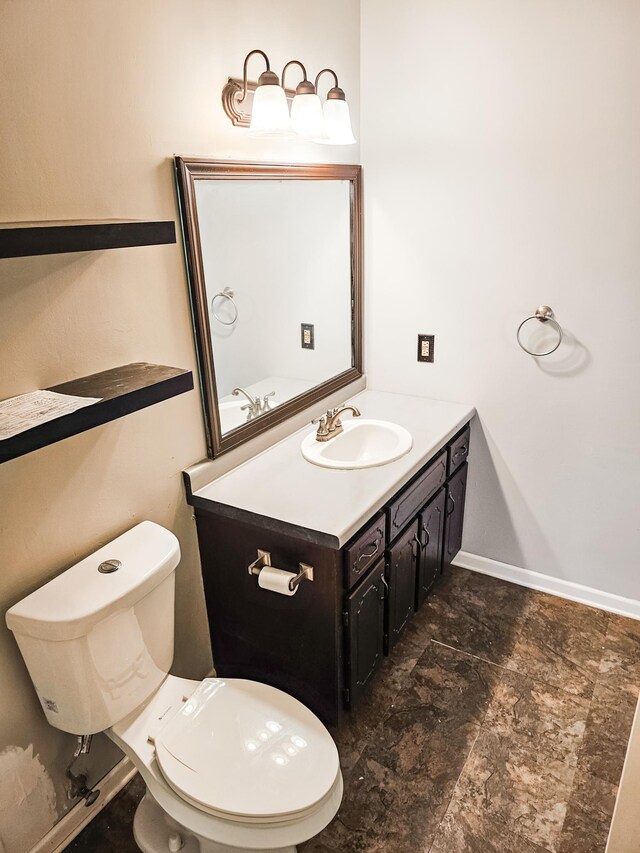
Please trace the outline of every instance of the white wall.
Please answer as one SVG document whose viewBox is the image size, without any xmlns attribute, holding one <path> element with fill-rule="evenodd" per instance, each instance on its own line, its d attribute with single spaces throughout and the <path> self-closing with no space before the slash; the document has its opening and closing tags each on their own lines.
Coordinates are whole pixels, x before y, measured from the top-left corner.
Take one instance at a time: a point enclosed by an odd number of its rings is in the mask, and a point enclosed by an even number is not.
<svg viewBox="0 0 640 853">
<path fill-rule="evenodd" d="M 406 0 L 390 5 L 382 0 L 366 0 L 361 7 L 362 138 L 365 188 L 367 328 L 366 359 L 370 387 L 475 403 L 480 417 L 472 438 L 472 462 L 464 550 L 640 600 L 638 497 L 640 482 L 640 349 L 637 342 L 640 317 L 640 50 L 640 4 L 633 0 L 475 0 Z M 568 336 L 556 356 L 536 361 L 516 347 L 515 328 L 540 302 L 552 305 Z M 436 333 L 435 365 L 416 364 L 416 333 Z"/>
<path fill-rule="evenodd" d="M 328 160 L 358 162 L 358 150 L 253 140 L 226 120 L 219 102 L 225 78 L 241 74 L 244 55 L 255 46 L 267 50 L 277 70 L 295 55 L 314 72 L 328 64 L 337 69 L 358 123 L 358 2 L 329 0 L 313 8 L 292 0 L 139 0 L 27 1 L 0 3 L 0 216 L 1 220 L 125 217 L 179 219 L 171 161 L 174 154 L 283 161 Z M 201 678 L 211 663 L 195 530 L 182 490 L 181 470 L 207 455 L 198 392 L 192 392 L 0 466 L 0 612 L 73 562 L 146 517 L 166 525 L 178 535 L 184 553 L 177 580 L 177 642 L 174 672 Z M 0 399 L 131 361 L 145 360 L 196 369 L 181 242 L 170 246 L 0 261 Z M 13 638 L 0 620 L 0 681 L 5 699 L 0 710 L 0 849 L 7 853 L 24 853 L 69 807 L 63 777 L 75 740 L 47 726 Z M 89 759 L 92 782 L 118 757 L 102 741 Z"/>
<path fill-rule="evenodd" d="M 223 325 L 209 312 L 218 393 L 220 397 L 230 394 L 235 386 L 247 387 L 268 377 L 285 377 L 302 380 L 306 390 L 352 367 L 351 322 L 350 183 L 346 181 L 206 181 L 196 183 L 198 217 L 208 306 L 215 295 L 232 282 L 238 319 L 231 325 Z M 301 326 L 302 322 L 315 324 L 315 349 L 301 348 Z M 227 324 L 234 318 L 233 309 L 218 297 L 214 309 Z"/>
</svg>

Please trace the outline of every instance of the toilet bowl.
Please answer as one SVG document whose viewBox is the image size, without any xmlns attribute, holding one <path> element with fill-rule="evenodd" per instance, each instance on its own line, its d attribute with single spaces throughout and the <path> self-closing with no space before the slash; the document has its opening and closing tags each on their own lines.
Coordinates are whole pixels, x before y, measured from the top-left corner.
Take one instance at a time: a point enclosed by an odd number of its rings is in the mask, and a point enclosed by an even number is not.
<svg viewBox="0 0 640 853">
<path fill-rule="evenodd" d="M 296 845 L 320 832 L 332 820 L 341 802 L 343 785 L 336 746 L 327 729 L 306 706 L 282 691 L 262 683 L 241 679 L 209 678 L 197 682 L 168 674 L 173 655 L 174 572 L 179 560 L 179 545 L 172 533 L 149 521 L 138 525 L 14 605 L 6 614 L 7 625 L 14 633 L 50 724 L 76 734 L 106 733 L 134 763 L 148 788 L 134 818 L 134 838 L 143 853 L 242 853 L 294 853 Z"/>
<path fill-rule="evenodd" d="M 333 818 L 341 802 L 343 787 L 336 746 L 324 726 L 304 705 L 276 688 L 242 679 L 206 679 L 200 682 L 169 676 L 148 703 L 105 732 L 135 764 L 147 786 L 147 794 L 134 823 L 135 840 L 145 853 L 168 850 L 167 839 L 177 831 L 185 845 L 191 834 L 197 838 L 201 853 L 217 851 L 294 851 L 295 845 L 319 833 Z M 165 845 L 156 848 L 160 822 Z M 156 825 L 151 834 L 147 828 L 152 822 Z"/>
</svg>

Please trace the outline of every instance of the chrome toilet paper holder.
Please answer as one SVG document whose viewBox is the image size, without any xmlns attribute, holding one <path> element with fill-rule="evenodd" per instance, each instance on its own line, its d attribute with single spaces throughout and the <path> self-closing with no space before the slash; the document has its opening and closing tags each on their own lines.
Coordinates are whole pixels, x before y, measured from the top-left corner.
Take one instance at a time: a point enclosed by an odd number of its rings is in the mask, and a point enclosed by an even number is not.
<svg viewBox="0 0 640 853">
<path fill-rule="evenodd" d="M 259 549 L 257 549 L 258 557 L 248 567 L 248 574 L 258 576 L 263 567 L 272 567 L 270 552 Z M 292 592 L 303 580 L 314 581 L 314 568 L 300 561 L 298 574 L 289 581 L 289 588 Z"/>
</svg>

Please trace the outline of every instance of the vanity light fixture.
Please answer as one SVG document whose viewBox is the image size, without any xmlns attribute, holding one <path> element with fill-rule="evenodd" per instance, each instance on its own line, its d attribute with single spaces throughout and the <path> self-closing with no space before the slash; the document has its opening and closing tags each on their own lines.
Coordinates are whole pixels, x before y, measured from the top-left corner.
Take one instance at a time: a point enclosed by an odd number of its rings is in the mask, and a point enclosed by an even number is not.
<svg viewBox="0 0 640 853">
<path fill-rule="evenodd" d="M 235 126 L 248 127 L 254 136 L 289 138 L 296 137 L 326 144 L 348 145 L 356 142 L 352 129 L 349 109 L 344 92 L 339 86 L 337 75 L 332 69 L 324 68 L 316 77 L 315 84 L 308 79 L 305 66 L 298 60 L 290 60 L 283 68 L 281 85 L 277 75 L 272 71 L 267 54 L 260 50 L 252 50 L 244 60 L 242 81 L 231 77 L 223 88 L 222 101 L 224 111 Z M 257 83 L 249 80 L 247 73 L 249 59 L 256 54 L 261 56 L 266 64 L 266 69 L 259 77 Z M 326 73 L 332 74 L 335 84 L 328 92 L 326 101 L 323 106 L 317 93 L 317 87 L 320 76 Z M 304 78 L 293 91 L 284 89 L 287 70 L 293 65 L 298 65 Z M 288 109 L 288 101 L 291 101 L 291 115 Z M 253 92 L 252 104 L 249 96 Z"/>
<path fill-rule="evenodd" d="M 328 91 L 323 107 L 324 134 L 314 140 L 324 144 L 333 144 L 344 145 L 355 144 L 356 140 L 353 134 L 351 123 L 349 107 L 344 92 L 339 86 L 337 74 L 331 69 L 325 68 L 318 73 L 315 82 L 316 91 L 321 75 L 328 73 L 333 75 L 335 86 Z"/>
<path fill-rule="evenodd" d="M 323 112 L 321 103 L 316 91 L 316 87 L 308 80 L 305 66 L 299 60 L 291 60 L 284 66 L 282 74 L 282 84 L 284 88 L 286 71 L 292 65 L 298 65 L 303 72 L 303 79 L 298 85 L 291 106 L 291 129 L 301 137 L 314 140 L 325 135 L 324 131 Z"/>
<path fill-rule="evenodd" d="M 247 98 L 247 70 L 249 58 L 257 54 L 264 58 L 266 65 L 266 69 L 260 76 L 254 91 L 250 125 L 250 131 L 252 135 L 263 137 L 285 137 L 293 135 L 286 96 L 277 75 L 270 68 L 270 63 L 266 54 L 260 50 L 253 50 L 245 58 L 243 69 L 243 86 L 242 95 L 237 99 L 240 104 Z"/>
</svg>

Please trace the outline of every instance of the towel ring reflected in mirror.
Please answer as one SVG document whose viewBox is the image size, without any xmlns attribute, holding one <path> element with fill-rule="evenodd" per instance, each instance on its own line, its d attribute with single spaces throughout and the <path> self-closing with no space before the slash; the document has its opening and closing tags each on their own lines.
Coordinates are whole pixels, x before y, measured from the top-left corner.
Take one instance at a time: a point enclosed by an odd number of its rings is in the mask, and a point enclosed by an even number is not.
<svg viewBox="0 0 640 853">
<path fill-rule="evenodd" d="M 233 289 L 229 287 L 225 287 L 222 291 L 214 295 L 211 300 L 211 313 L 216 320 L 223 325 L 227 326 L 231 326 L 235 324 L 238 318 L 238 309 L 234 299 L 235 293 Z M 223 299 L 228 301 L 233 309 L 233 318 L 230 320 L 224 320 L 217 312 L 214 307 L 216 299 Z"/>
<path fill-rule="evenodd" d="M 518 327 L 516 335 L 519 346 L 527 353 L 535 357 L 541 357 L 549 355 L 556 351 L 562 342 L 564 333 L 562 328 L 554 316 L 553 311 L 548 305 L 542 305 L 537 308 L 534 314 L 526 318 L 522 321 Z M 529 349 L 523 344 L 520 336 L 522 328 L 531 320 L 536 320 L 542 323 L 551 323 L 558 335 L 557 343 L 550 349 L 543 352 L 535 352 Z"/>
</svg>

